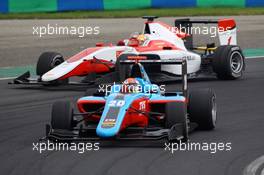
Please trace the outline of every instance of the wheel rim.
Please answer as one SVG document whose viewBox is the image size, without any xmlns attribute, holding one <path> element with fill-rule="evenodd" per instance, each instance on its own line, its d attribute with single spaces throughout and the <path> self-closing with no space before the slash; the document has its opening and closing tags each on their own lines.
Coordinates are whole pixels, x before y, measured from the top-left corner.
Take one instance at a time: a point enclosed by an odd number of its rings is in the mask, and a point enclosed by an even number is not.
<svg viewBox="0 0 264 175">
<path fill-rule="evenodd" d="M 241 71 L 243 67 L 243 63 L 244 65 L 243 61 L 243 57 L 240 52 L 236 51 L 232 53 L 231 56 L 230 63 L 232 72 L 236 73 L 236 74 L 241 72 Z"/>
<path fill-rule="evenodd" d="M 60 60 L 61 56 L 59 55 L 55 57 L 54 58 L 52 62 L 52 67 L 55 67 L 62 63 L 61 58 Z"/>
<path fill-rule="evenodd" d="M 217 113 L 217 109 L 216 100 L 215 94 L 212 98 L 212 121 L 214 126 L 216 125 L 217 115 L 216 117 Z"/>
</svg>

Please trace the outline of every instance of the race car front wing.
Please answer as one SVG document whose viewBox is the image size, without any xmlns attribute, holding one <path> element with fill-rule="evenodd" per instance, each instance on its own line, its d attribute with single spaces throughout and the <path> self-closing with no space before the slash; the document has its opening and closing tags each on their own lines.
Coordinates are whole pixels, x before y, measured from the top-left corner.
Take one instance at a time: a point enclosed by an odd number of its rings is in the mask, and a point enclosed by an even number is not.
<svg viewBox="0 0 264 175">
<path fill-rule="evenodd" d="M 183 124 L 177 124 L 173 125 L 170 129 L 168 129 L 161 127 L 144 127 L 146 128 L 138 127 L 129 127 L 123 131 L 119 134 L 112 138 L 102 138 L 97 136 L 96 132 L 96 128 L 95 126 L 83 128 L 84 127 L 75 128 L 72 130 L 56 130 L 52 129 L 48 123 L 46 126 L 46 136 L 40 140 L 49 140 L 59 142 L 109 142 L 113 143 L 116 142 L 119 144 L 132 145 L 130 144 L 135 142 L 140 143 L 158 142 L 158 141 L 162 142 L 167 141 L 172 142 L 176 142 L 183 139 Z M 197 126 L 195 123 L 189 123 L 188 132 L 192 132 Z"/>
</svg>

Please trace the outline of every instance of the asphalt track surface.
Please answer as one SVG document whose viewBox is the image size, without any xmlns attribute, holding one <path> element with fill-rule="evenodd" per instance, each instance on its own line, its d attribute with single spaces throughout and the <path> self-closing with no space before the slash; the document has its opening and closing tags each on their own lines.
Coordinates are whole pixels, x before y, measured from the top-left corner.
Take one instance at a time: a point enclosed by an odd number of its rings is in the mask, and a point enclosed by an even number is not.
<svg viewBox="0 0 264 175">
<path fill-rule="evenodd" d="M 38 142 L 38 139 L 44 136 L 44 124 L 49 122 L 51 105 L 56 100 L 68 99 L 73 101 L 84 94 L 82 91 L 64 90 L 45 90 L 40 87 L 29 88 L 8 86 L 6 81 L 0 81 L 1 93 L 0 112 L 1 120 L 0 127 L 1 131 L 0 138 L 0 150 L 1 174 L 20 174 L 35 174 L 51 175 L 66 174 L 145 174 L 186 174 L 190 175 L 195 174 L 217 174 L 221 175 L 225 174 L 232 175 L 241 174 L 246 165 L 258 157 L 264 154 L 264 112 L 263 103 L 264 95 L 263 91 L 264 81 L 264 59 L 251 59 L 247 61 L 247 70 L 243 79 L 235 81 L 221 81 L 214 79 L 206 81 L 188 83 L 191 89 L 207 87 L 213 88 L 217 94 L 218 114 L 218 121 L 216 130 L 209 132 L 197 132 L 192 134 L 190 138 L 192 142 L 232 142 L 232 151 L 219 151 L 213 154 L 208 151 L 177 151 L 172 154 L 168 151 L 164 151 L 164 147 L 158 148 L 148 148 L 134 147 L 124 148 L 116 147 L 112 148 L 102 147 L 98 152 L 93 151 L 80 154 L 76 152 L 58 151 L 48 151 L 41 154 L 33 150 L 32 142 Z M 172 90 L 180 85 L 171 85 L 167 86 L 167 90 Z"/>
<path fill-rule="evenodd" d="M 83 88 L 44 88 L 40 86 L 29 87 L 25 86 L 13 86 L 7 84 L 8 80 L 0 81 L 0 158 L 0 170 L 1 174 L 10 175 L 35 175 L 39 174 L 44 175 L 89 174 L 93 175 L 106 174 L 120 175 L 129 174 L 143 174 L 158 175 L 162 174 L 181 175 L 208 175 L 214 174 L 217 175 L 238 175 L 243 173 L 245 167 L 251 162 L 264 154 L 264 95 L 263 91 L 264 83 L 264 58 L 257 59 L 248 59 L 245 75 L 243 79 L 234 81 L 220 81 L 216 79 L 209 79 L 206 81 L 189 82 L 190 89 L 207 87 L 211 88 L 216 92 L 218 108 L 218 118 L 217 127 L 214 131 L 206 132 L 195 132 L 190 136 L 191 142 L 218 142 L 232 142 L 232 147 L 231 151 L 219 151 L 213 154 L 208 151 L 177 151 L 172 154 L 164 149 L 164 147 L 157 148 L 149 147 L 103 147 L 98 151 L 92 151 L 81 154 L 71 151 L 48 151 L 41 153 L 32 150 L 32 143 L 44 136 L 44 125 L 50 121 L 50 115 L 51 105 L 54 101 L 67 99 L 74 102 L 84 94 Z M 180 84 L 171 84 L 166 87 L 169 91 L 178 88 Z M 257 47 L 261 44 L 257 42 L 252 47 Z M 240 38 L 246 43 L 246 38 Z"/>
</svg>

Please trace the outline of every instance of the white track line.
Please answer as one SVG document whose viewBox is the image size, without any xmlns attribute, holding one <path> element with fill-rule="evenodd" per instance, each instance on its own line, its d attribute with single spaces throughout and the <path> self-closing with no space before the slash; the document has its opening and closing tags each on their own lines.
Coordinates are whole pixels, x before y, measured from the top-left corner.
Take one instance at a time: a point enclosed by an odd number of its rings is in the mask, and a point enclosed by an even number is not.
<svg viewBox="0 0 264 175">
<path fill-rule="evenodd" d="M 5 78 L 0 78 L 0 80 L 7 80 L 17 78 L 15 77 L 3 77 Z"/>
<path fill-rule="evenodd" d="M 244 58 L 248 59 L 261 58 L 264 58 L 264 56 L 251 56 L 247 57 Z"/>
<path fill-rule="evenodd" d="M 264 164 L 264 155 L 260 157 L 255 160 L 248 165 L 244 170 L 243 175 L 256 175 L 256 171 L 257 172 L 259 167 L 263 164 Z M 261 174 L 262 175 L 263 173 L 263 169 Z"/>
</svg>

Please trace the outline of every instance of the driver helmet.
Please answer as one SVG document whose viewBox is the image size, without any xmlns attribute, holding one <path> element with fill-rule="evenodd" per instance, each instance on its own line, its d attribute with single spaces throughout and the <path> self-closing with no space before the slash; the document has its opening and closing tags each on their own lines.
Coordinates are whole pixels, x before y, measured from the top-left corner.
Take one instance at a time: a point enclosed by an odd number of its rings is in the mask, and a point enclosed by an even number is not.
<svg viewBox="0 0 264 175">
<path fill-rule="evenodd" d="M 130 46 L 137 46 L 141 45 L 147 40 L 147 36 L 144 34 L 140 34 L 137 32 L 135 32 L 131 34 L 129 39 L 128 44 Z"/>
<path fill-rule="evenodd" d="M 144 45 L 142 44 L 147 40 L 147 36 L 144 34 L 140 34 L 139 36 L 138 34 L 137 40 L 138 40 L 140 45 Z"/>
<path fill-rule="evenodd" d="M 123 82 L 121 92 L 124 93 L 139 93 L 140 91 L 140 85 L 139 81 L 135 78 L 129 78 L 127 79 Z"/>
</svg>

